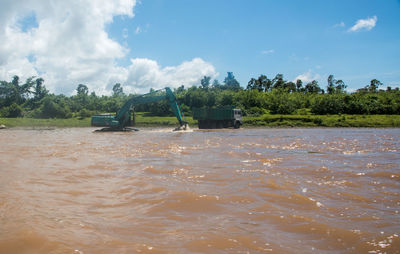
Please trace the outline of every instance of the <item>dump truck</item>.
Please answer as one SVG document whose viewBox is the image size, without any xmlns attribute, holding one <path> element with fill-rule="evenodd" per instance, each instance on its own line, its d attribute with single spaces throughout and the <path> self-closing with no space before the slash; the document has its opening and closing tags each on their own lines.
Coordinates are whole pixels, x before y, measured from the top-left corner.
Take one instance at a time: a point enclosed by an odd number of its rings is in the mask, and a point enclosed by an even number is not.
<svg viewBox="0 0 400 254">
<path fill-rule="evenodd" d="M 242 112 L 240 109 L 236 109 L 232 106 L 224 106 L 226 107 L 208 108 L 193 108 L 193 119 L 198 121 L 198 125 L 199 129 L 210 129 L 227 128 L 231 127 L 235 128 L 239 128 L 242 124 Z"/>
</svg>

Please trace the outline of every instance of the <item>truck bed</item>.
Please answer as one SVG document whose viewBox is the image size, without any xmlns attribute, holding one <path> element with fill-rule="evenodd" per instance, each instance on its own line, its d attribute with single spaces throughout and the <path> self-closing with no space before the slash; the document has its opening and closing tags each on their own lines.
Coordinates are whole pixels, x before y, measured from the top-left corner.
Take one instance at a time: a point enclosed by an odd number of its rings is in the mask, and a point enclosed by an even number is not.
<svg viewBox="0 0 400 254">
<path fill-rule="evenodd" d="M 193 108 L 193 119 L 196 120 L 233 120 L 234 118 L 233 111 L 233 107 L 221 107 L 217 108 Z"/>
</svg>

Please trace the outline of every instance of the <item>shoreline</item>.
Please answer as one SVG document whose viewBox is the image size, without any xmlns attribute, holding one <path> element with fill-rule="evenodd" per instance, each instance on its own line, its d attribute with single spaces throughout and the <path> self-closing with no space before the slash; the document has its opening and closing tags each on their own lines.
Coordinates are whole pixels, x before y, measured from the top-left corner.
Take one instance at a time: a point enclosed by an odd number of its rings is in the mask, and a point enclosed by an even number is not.
<svg viewBox="0 0 400 254">
<path fill-rule="evenodd" d="M 356 128 L 400 128 L 400 115 L 263 115 L 259 116 L 243 117 L 243 127 L 272 127 L 276 128 L 307 127 Z M 91 127 L 89 118 L 80 119 L 76 118 L 62 119 L 48 119 L 26 118 L 0 118 L 0 125 L 4 125 L 6 128 L 25 127 L 72 127 Z M 177 126 L 178 123 L 175 117 L 142 116 L 140 114 L 136 119 L 136 123 L 135 127 L 162 127 Z M 190 126 L 197 127 L 197 122 L 190 117 L 185 117 Z"/>
</svg>

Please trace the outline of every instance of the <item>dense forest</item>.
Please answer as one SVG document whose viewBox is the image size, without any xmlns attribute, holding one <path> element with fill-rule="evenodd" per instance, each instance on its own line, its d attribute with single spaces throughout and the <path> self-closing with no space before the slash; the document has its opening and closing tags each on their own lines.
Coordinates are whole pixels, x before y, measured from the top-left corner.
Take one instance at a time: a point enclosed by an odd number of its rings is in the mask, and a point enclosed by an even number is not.
<svg viewBox="0 0 400 254">
<path fill-rule="evenodd" d="M 384 84 L 374 78 L 370 83 L 354 92 L 350 93 L 346 91 L 346 85 L 343 80 L 337 80 L 332 74 L 328 77 L 325 90 L 315 80 L 305 84 L 300 80 L 293 82 L 284 80 L 283 74 L 278 74 L 270 80 L 266 75 L 261 75 L 257 78 L 251 78 L 244 89 L 235 78 L 232 72 L 228 72 L 227 76 L 221 84 L 218 80 L 211 81 L 211 77 L 204 76 L 199 85 L 186 88 L 182 85 L 174 91 L 184 113 L 190 116 L 192 107 L 211 107 L 233 105 L 243 110 L 246 115 L 256 116 L 266 114 L 316 114 L 320 115 L 331 114 L 400 114 L 400 93 L 399 88 L 392 89 L 388 87 L 384 90 L 379 88 Z M 74 117 L 85 118 L 97 113 L 115 112 L 134 94 L 126 95 L 123 91 L 123 86 L 118 83 L 114 85 L 111 96 L 97 96 L 94 92 L 90 92 L 87 86 L 83 84 L 77 84 L 76 95 L 70 96 L 52 94 L 46 89 L 43 78 L 31 77 L 22 83 L 17 75 L 10 81 L 0 81 L 0 117 L 64 118 Z M 172 115 L 166 101 L 160 102 L 137 106 L 135 110 L 158 116 Z"/>
</svg>

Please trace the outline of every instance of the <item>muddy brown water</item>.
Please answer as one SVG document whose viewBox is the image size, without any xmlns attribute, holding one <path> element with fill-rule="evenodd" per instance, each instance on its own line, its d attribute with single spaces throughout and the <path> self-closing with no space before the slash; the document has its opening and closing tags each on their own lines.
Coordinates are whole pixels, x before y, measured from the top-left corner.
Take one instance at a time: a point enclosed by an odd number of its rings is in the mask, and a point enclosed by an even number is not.
<svg viewBox="0 0 400 254">
<path fill-rule="evenodd" d="M 240 253 L 400 253 L 400 129 L 329 129 L 320 128 L 215 130 L 211 131 L 173 132 L 169 129 L 142 129 L 138 132 L 126 133 L 94 133 L 91 127 L 48 130 L 12 129 L 0 130 L 0 253 Z"/>
</svg>

